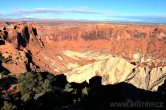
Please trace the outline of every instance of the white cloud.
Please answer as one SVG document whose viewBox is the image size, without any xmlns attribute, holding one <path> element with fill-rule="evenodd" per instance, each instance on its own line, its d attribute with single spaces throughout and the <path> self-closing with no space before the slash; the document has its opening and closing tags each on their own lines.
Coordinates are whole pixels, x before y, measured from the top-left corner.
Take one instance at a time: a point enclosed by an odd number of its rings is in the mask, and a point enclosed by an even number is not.
<svg viewBox="0 0 166 110">
<path fill-rule="evenodd" d="M 138 22 L 143 21 L 165 21 L 166 23 L 166 15 L 127 15 L 123 14 L 123 15 L 115 13 L 110 10 L 97 10 L 86 7 L 78 7 L 74 8 L 43 8 L 25 9 L 21 9 L 13 10 L 9 12 L 0 12 L 0 17 L 3 18 L 34 18 L 32 17 L 39 18 L 59 18 L 64 19 L 74 17 L 71 19 L 76 19 L 74 18 L 80 19 L 93 20 L 91 19 L 98 20 L 96 19 L 102 20 L 119 21 L 134 21 Z M 100 17 L 97 17 L 98 16 Z"/>
</svg>

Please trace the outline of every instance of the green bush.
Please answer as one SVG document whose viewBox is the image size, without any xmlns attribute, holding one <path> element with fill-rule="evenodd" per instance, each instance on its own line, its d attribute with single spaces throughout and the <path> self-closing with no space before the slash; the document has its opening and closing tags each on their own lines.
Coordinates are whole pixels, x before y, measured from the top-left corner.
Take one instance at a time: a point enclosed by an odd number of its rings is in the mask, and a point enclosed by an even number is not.
<svg viewBox="0 0 166 110">
<path fill-rule="evenodd" d="M 44 79 L 40 73 L 32 72 L 27 72 L 19 76 L 18 81 L 18 86 L 20 90 L 22 96 L 21 99 L 25 102 L 30 100 L 33 99 L 37 100 L 38 98 L 42 96 L 46 93 L 52 91 L 51 85 L 51 81 L 45 78 Z"/>
</svg>

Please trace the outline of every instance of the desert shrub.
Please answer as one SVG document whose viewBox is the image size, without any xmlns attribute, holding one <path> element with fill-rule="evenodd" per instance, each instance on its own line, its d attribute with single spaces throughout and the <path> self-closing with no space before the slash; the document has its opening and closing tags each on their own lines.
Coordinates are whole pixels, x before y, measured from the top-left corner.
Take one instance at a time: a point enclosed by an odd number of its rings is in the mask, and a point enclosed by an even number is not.
<svg viewBox="0 0 166 110">
<path fill-rule="evenodd" d="M 1 110 L 16 110 L 18 108 L 16 106 L 9 102 L 5 101 L 3 107 L 1 107 Z"/>
<path fill-rule="evenodd" d="M 3 54 L 1 52 L 0 54 L 0 63 L 4 62 L 5 63 L 9 63 L 7 62 L 11 61 L 12 57 L 10 54 L 7 58 L 5 58 L 1 55 Z"/>
<path fill-rule="evenodd" d="M 39 73 L 33 72 L 27 72 L 19 76 L 18 81 L 18 86 L 21 93 L 22 97 L 21 97 L 24 102 L 26 102 L 32 99 L 36 100 L 40 97 L 44 95 L 46 93 L 52 91 L 51 85 L 51 81 L 42 77 L 43 76 Z"/>
<path fill-rule="evenodd" d="M 72 88 L 70 83 L 68 83 L 65 87 L 64 91 L 67 92 L 72 92 L 73 90 L 73 88 Z"/>
<path fill-rule="evenodd" d="M 2 53 L 0 53 L 0 79 L 4 78 L 2 77 L 8 74 L 9 72 L 7 69 L 2 66 L 2 63 L 4 63 L 8 61 L 8 59 L 6 60 L 2 55 Z"/>
<path fill-rule="evenodd" d="M 4 58 L 2 55 L 2 53 L 0 53 L 0 63 L 4 62 L 5 59 Z"/>
<path fill-rule="evenodd" d="M 88 88 L 86 87 L 85 86 L 82 90 L 82 97 L 88 96 Z"/>
<path fill-rule="evenodd" d="M 5 61 L 3 62 L 8 63 L 12 60 L 12 56 L 10 54 L 5 60 Z"/>
</svg>

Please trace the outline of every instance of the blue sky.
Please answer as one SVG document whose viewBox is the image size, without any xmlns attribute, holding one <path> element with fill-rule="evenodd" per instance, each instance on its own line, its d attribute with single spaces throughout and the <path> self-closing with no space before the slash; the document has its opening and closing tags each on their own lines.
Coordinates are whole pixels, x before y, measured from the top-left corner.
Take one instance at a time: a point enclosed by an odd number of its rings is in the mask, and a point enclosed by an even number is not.
<svg viewBox="0 0 166 110">
<path fill-rule="evenodd" d="M 0 18 L 30 18 L 57 19 L 61 19 L 82 20 L 86 20 L 115 21 L 128 21 L 143 22 L 141 21 L 148 22 L 166 22 L 166 0 L 26 0 L 14 0 L 12 3 L 12 0 L 0 0 L 1 5 L 0 10 Z"/>
</svg>

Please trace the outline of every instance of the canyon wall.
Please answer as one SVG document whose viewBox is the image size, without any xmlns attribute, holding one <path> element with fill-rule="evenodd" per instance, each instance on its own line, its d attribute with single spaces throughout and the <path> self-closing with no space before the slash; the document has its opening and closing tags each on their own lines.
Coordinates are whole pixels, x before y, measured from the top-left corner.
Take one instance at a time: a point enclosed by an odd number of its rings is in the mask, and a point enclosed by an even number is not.
<svg viewBox="0 0 166 110">
<path fill-rule="evenodd" d="M 74 82 L 81 83 L 84 81 L 88 82 L 91 77 L 96 76 L 102 76 L 102 84 L 114 84 L 122 82 L 127 82 L 132 84 L 139 88 L 153 91 L 157 89 L 163 82 L 166 78 L 166 72 L 165 68 L 166 64 L 166 26 L 154 25 L 125 24 L 94 23 L 74 24 L 59 24 L 51 26 L 32 23 L 18 23 L 10 25 L 1 26 L 0 33 L 0 51 L 5 58 L 12 56 L 11 62 L 7 64 L 2 65 L 9 70 L 12 74 L 17 75 L 26 71 L 47 71 L 51 73 L 58 74 L 66 74 L 68 82 Z"/>
</svg>

